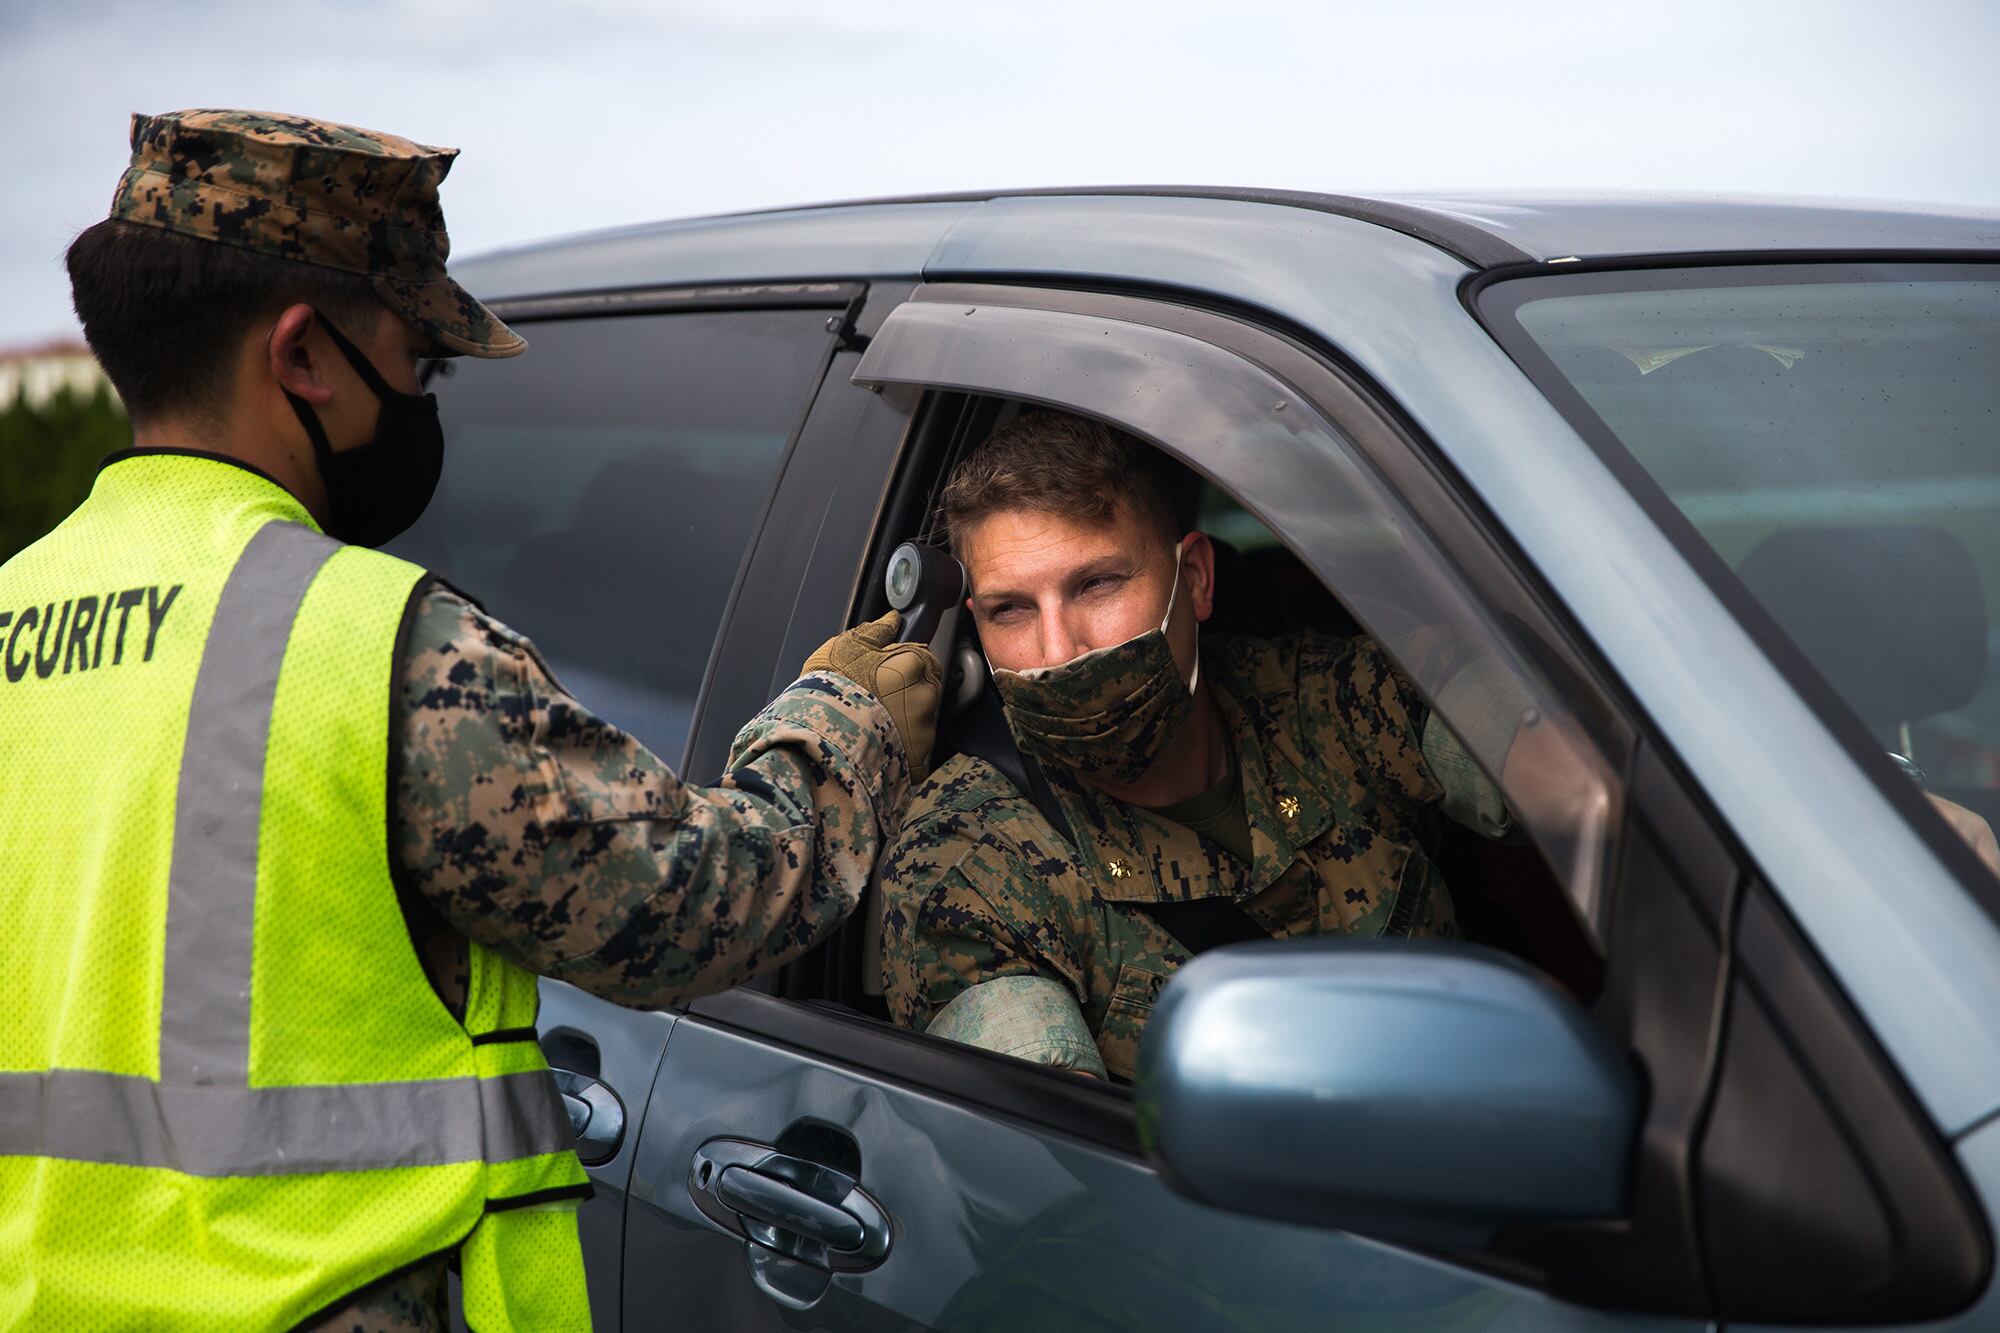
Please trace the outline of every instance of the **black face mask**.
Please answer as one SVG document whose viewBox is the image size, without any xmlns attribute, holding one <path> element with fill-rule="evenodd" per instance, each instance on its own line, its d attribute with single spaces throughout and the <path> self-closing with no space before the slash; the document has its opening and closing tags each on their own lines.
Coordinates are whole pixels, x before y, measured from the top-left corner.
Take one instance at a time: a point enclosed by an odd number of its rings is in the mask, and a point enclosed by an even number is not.
<svg viewBox="0 0 2000 1333">
<path fill-rule="evenodd" d="M 408 529 L 424 511 L 434 494 L 442 469 L 443 435 L 434 394 L 405 394 L 390 387 L 363 353 L 321 315 L 321 325 L 381 403 L 375 431 L 366 443 L 336 452 L 332 450 L 324 428 L 312 406 L 287 390 L 286 396 L 311 441 L 329 509 L 326 533 L 346 543 L 368 547 L 380 546 Z"/>
</svg>

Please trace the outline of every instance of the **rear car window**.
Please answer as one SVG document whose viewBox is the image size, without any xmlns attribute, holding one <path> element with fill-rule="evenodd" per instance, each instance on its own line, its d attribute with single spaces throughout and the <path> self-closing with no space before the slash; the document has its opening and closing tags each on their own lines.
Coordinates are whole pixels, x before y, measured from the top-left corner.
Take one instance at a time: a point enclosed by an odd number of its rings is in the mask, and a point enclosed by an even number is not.
<svg viewBox="0 0 2000 1333">
<path fill-rule="evenodd" d="M 824 311 L 759 310 L 540 322 L 520 326 L 531 347 L 519 359 L 448 361 L 431 381 L 446 432 L 445 468 L 438 495 L 422 520 L 390 549 L 446 577 L 538 645 L 567 689 L 671 762 L 681 763 L 701 683 L 734 578 L 774 487 L 786 447 L 816 385 L 828 340 Z"/>
<path fill-rule="evenodd" d="M 1568 275 L 1496 284 L 1480 307 L 1516 355 L 1642 496 L 1664 496 L 1676 517 L 1735 577 L 1727 595 L 1752 599 L 1786 643 L 1811 662 L 1810 698 L 1831 692 L 1883 750 L 1902 757 L 1930 788 L 2000 824 L 2000 682 L 1992 669 L 2000 627 L 2000 266 L 1888 263 L 1734 267 Z"/>
</svg>

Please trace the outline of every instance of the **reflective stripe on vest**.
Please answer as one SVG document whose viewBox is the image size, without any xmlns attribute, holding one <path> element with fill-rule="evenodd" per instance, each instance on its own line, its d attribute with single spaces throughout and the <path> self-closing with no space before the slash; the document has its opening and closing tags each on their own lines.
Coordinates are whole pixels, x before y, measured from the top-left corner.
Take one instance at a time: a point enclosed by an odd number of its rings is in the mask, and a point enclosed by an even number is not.
<svg viewBox="0 0 2000 1333">
<path fill-rule="evenodd" d="M 40 1073 L 0 1073 L 0 1155 L 40 1156 L 73 1161 L 164 1168 L 199 1177 L 295 1174 L 435 1165 L 482 1160 L 495 1163 L 565 1150 L 573 1142 L 569 1122 L 547 1072 L 535 1070 L 489 1078 L 297 1087 L 184 1086 L 95 1071 L 61 1069 Z"/>
<path fill-rule="evenodd" d="M 248 1081 L 252 949 L 264 766 L 279 672 L 294 621 L 309 586 L 340 544 L 298 523 L 270 522 L 253 535 L 224 584 L 196 676 L 178 788 L 168 892 L 158 1080 L 76 1069 L 0 1073 L 0 1154 L 164 1168 L 203 1177 L 297 1174 L 479 1161 L 497 1163 L 565 1151 L 573 1137 L 554 1082 L 541 1070 L 483 1078 L 253 1088 Z"/>
</svg>

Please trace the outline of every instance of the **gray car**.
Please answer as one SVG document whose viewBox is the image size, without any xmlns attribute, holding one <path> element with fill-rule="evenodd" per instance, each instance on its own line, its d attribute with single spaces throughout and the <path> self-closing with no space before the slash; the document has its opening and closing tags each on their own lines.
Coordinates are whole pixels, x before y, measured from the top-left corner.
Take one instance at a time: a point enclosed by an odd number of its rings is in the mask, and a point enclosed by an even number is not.
<svg viewBox="0 0 2000 1333">
<path fill-rule="evenodd" d="M 1236 630 L 1365 629 L 1402 663 L 1452 730 L 1473 737 L 1408 646 L 1429 625 L 1478 642 L 1565 740 L 1566 797 L 1508 846 L 1453 834 L 1441 852 L 1468 937 L 1448 944 L 1301 940 L 1218 947 L 1184 966 L 1154 1007 L 1135 1086 L 1094 1081 L 894 1027 L 882 1002 L 876 903 L 779 975 L 673 1012 L 628 1011 L 546 982 L 539 1026 L 597 1189 L 582 1215 L 594 1312 L 602 1329 L 1698 1329 L 1776 1325 L 2000 1329 L 1991 1240 L 2000 1208 L 2000 886 L 1939 811 L 2000 819 L 2000 714 L 1989 664 L 2000 580 L 2000 216 L 1841 205 L 1621 198 L 1364 199 L 1278 192 L 1137 188 L 883 201 L 678 222 L 564 239 L 468 261 L 460 274 L 534 343 L 517 364 L 450 363 L 433 378 L 450 438 L 438 502 L 400 545 L 537 640 L 568 687 L 698 780 L 718 776 L 730 738 L 824 637 L 887 606 L 883 574 L 897 544 L 922 537 L 951 461 L 1025 406 L 1050 404 L 1117 423 L 1186 466 L 1194 519 L 1223 544 L 1218 600 Z M 977 657 L 959 629 L 940 748 L 1005 755 Z"/>
</svg>

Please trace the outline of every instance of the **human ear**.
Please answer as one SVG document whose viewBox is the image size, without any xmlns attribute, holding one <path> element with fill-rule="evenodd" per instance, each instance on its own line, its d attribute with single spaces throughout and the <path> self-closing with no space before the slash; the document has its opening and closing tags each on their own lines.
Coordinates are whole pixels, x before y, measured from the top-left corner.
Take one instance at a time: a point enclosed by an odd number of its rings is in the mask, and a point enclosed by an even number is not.
<svg viewBox="0 0 2000 1333">
<path fill-rule="evenodd" d="M 318 317 L 312 306 L 301 303 L 288 307 L 277 317 L 266 338 L 266 356 L 268 372 L 281 388 L 314 406 L 323 406 L 335 396 L 333 386 L 327 375 L 328 366 L 323 341 L 311 337 L 317 330 Z"/>
<path fill-rule="evenodd" d="M 1214 595 L 1214 548 L 1206 534 L 1194 530 L 1185 536 L 1182 547 L 1182 577 L 1188 592 L 1197 623 L 1205 621 L 1212 615 Z"/>
</svg>

